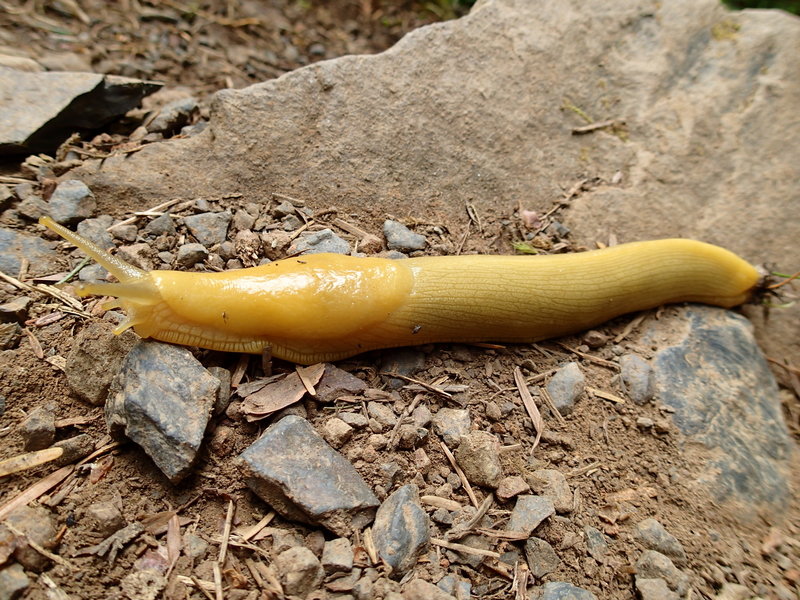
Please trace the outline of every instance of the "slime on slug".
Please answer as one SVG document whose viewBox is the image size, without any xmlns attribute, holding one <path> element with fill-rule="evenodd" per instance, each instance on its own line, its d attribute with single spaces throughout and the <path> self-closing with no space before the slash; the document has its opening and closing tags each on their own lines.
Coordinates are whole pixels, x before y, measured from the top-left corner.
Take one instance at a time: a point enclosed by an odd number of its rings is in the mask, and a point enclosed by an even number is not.
<svg viewBox="0 0 800 600">
<path fill-rule="evenodd" d="M 117 329 L 117 334 L 131 327 L 142 337 L 224 351 L 260 353 L 269 348 L 273 357 L 304 364 L 341 359 L 374 349 L 439 342 L 531 342 L 584 330 L 620 315 L 675 302 L 698 302 L 730 308 L 747 301 L 758 284 L 759 274 L 753 266 L 727 250 L 705 243 L 682 239 L 635 242 L 583 253 L 542 256 L 502 256 L 470 255 L 414 258 L 398 260 L 319 254 L 284 259 L 261 266 L 218 273 L 199 273 L 159 270 L 147 272 L 137 269 L 45 216 L 39 221 L 84 251 L 113 274 L 120 283 L 80 284 L 77 294 L 114 296 L 104 307 L 124 309 L 127 318 Z"/>
</svg>

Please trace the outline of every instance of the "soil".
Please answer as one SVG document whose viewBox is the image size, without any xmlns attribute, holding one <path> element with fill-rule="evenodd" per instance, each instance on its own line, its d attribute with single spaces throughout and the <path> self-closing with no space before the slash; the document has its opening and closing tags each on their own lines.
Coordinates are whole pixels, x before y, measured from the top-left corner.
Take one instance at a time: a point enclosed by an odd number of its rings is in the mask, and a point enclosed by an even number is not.
<svg viewBox="0 0 800 600">
<path fill-rule="evenodd" d="M 566 348 L 581 348 L 598 359 L 613 359 L 613 343 L 590 351 L 581 335 L 531 346 L 485 347 L 443 345 L 422 348 L 425 364 L 413 377 L 424 382 L 444 381 L 468 387 L 453 400 L 426 393 L 422 400 L 433 412 L 454 402 L 469 409 L 474 427 L 495 433 L 510 449 L 502 454 L 506 475 L 526 475 L 538 468 L 555 468 L 566 475 L 576 497 L 573 513 L 547 521 L 536 533 L 556 548 L 562 563 L 547 581 L 568 581 L 611 600 L 633 598 L 634 565 L 643 548 L 632 536 L 632 524 L 654 516 L 683 544 L 695 597 L 713 598 L 725 582 L 741 583 L 763 598 L 791 598 L 800 595 L 800 514 L 796 501 L 782 520 L 745 522 L 731 509 L 697 511 L 714 505 L 700 490 L 682 484 L 699 466 L 670 425 L 642 430 L 635 423 L 642 416 L 664 425 L 669 417 L 656 405 L 640 407 L 585 396 L 563 424 L 543 410 L 548 432 L 531 458 L 534 429 L 514 388 L 513 368 L 521 365 L 527 377 L 548 371 L 574 355 Z M 43 406 L 56 413 L 58 440 L 86 432 L 102 452 L 38 500 L 51 510 L 59 526 L 57 553 L 74 567 L 52 563 L 21 597 L 54 598 L 48 580 L 72 598 L 147 598 L 146 592 L 132 592 L 120 584 L 128 574 L 166 561 L 167 521 L 177 513 L 182 535 L 191 532 L 210 543 L 208 550 L 191 559 L 185 550 L 168 572 L 164 598 L 203 598 L 186 577 L 212 582 L 230 500 L 235 503 L 234 531 L 256 524 L 270 509 L 246 488 L 235 458 L 261 434 L 267 422 L 247 423 L 235 396 L 226 412 L 213 420 L 195 473 L 179 485 L 172 485 L 133 443 L 110 448 L 102 411 L 74 397 L 60 367 L 87 320 L 69 314 L 54 322 L 36 320 L 54 311 L 51 299 L 36 295 L 26 335 L 16 349 L 0 352 L 0 393 L 5 399 L 5 411 L 0 413 L 0 460 L 23 452 L 22 420 L 32 411 Z M 0 42 L 36 58 L 65 52 L 79 55 L 96 71 L 164 81 L 168 91 L 183 87 L 204 104 L 215 90 L 259 82 L 315 61 L 351 53 L 373 53 L 386 49 L 407 31 L 447 15 L 449 2 L 430 3 L 333 0 L 325 3 L 283 2 L 168 1 L 84 2 L 25 3 L 0 14 Z M 419 475 L 412 450 L 384 450 L 370 445 L 370 430 L 360 430 L 341 450 L 382 499 L 402 483 L 418 483 L 423 494 L 448 496 L 466 507 L 470 503 L 433 434 L 423 446 L 432 464 Z M 451 572 L 471 581 L 475 598 L 525 598 L 515 587 L 513 564 L 473 567 L 453 562 L 446 552 L 434 549 L 434 561 L 424 556 L 414 574 L 434 582 Z M 415 230 L 441 242 L 440 249 L 493 252 L 509 251 L 519 217 L 509 213 L 483 224 L 483 233 L 464 241 L 444 228 L 421 206 L 408 212 L 426 216 Z M 88 516 L 89 506 L 105 500 L 118 506 L 127 521 L 148 521 L 149 531 L 122 548 L 114 562 L 78 552 L 103 540 Z M 254 578 L 247 561 L 267 556 L 277 543 L 275 533 L 253 543 L 261 550 L 231 547 L 222 575 L 226 598 L 273 598 L 269 584 Z M 338 365 L 364 379 L 371 388 L 386 388 L 386 380 L 379 374 L 385 353 L 375 352 L 342 362 Z M 0 505 L 56 470 L 50 464 L 4 478 Z M 613 371 L 592 359 L 578 358 L 590 386 L 617 395 L 623 394 Z M 601 560 L 591 557 L 583 540 L 583 525 L 595 526 L 609 537 L 609 553 Z M 374 206 L 360 215 L 347 215 L 347 220 L 380 237 L 379 214 L 391 214 L 392 206 Z M 318 545 L 320 531 L 275 517 L 268 526 L 293 533 L 312 548 Z M 305 400 L 308 419 L 316 426 L 348 404 L 343 401 L 327 405 Z M 241 357 L 197 350 L 200 361 L 236 370 Z M 795 440 L 798 436 L 798 397 L 783 389 L 787 420 Z M 131 114 L 130 123 L 95 143 L 123 143 L 142 115 Z M 627 316 L 601 327 L 599 332 L 611 338 L 623 332 L 633 319 Z M 495 503 L 488 513 L 493 526 L 501 525 L 513 503 Z M 416 391 L 402 389 L 391 405 L 398 415 L 415 399 Z M 519 543 L 486 538 L 490 550 L 522 552 Z M 244 381 L 264 375 L 260 359 L 249 358 Z M 241 199 L 223 198 L 212 202 L 212 209 L 242 209 Z M 512 418 L 496 418 L 493 403 L 513 402 Z M 653 349 L 637 347 L 635 332 L 619 343 L 648 355 Z M 1 284 L 0 303 L 20 295 L 12 286 Z M 768 553 L 762 545 L 778 531 L 784 542 Z M 259 215 L 269 221 L 280 198 L 272 198 Z M 434 524 L 433 536 L 443 539 L 449 527 Z M 315 215 L 316 222 L 326 226 L 338 215 Z M 97 318 L 103 318 L 94 299 L 85 305 Z M 291 365 L 275 361 L 273 371 L 291 371 Z M 386 474 L 388 462 L 400 467 L 392 479 Z M 313 598 L 336 597 L 322 587 Z M 548 244 L 570 243 L 557 238 L 542 238 Z M 357 558 L 365 568 L 370 560 L 362 553 Z M 5 168 L 28 176 L 17 164 Z M 42 236 L 42 229 L 28 224 L 28 230 Z"/>
</svg>

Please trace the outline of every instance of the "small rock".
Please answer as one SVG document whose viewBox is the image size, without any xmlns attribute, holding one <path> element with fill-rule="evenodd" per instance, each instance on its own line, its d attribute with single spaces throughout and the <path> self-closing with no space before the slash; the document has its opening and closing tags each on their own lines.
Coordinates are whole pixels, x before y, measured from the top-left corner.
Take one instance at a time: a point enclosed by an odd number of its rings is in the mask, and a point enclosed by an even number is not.
<svg viewBox="0 0 800 600">
<path fill-rule="evenodd" d="M 688 576 L 676 567 L 670 558 L 658 552 L 651 550 L 646 550 L 641 555 L 636 563 L 637 578 L 650 579 L 662 579 L 666 582 L 670 589 L 678 593 L 681 597 L 685 595 L 689 588 L 689 580 Z"/>
<path fill-rule="evenodd" d="M 79 222 L 77 226 L 77 233 L 93 242 L 101 248 L 106 249 L 115 247 L 113 237 L 107 229 L 113 224 L 113 218 L 109 215 L 102 215 L 95 218 L 88 218 Z M 136 234 L 134 232 L 134 240 Z"/>
<path fill-rule="evenodd" d="M 416 426 L 422 428 L 427 428 L 431 425 L 432 419 L 432 415 L 430 410 L 426 405 L 416 406 L 411 415 L 413 421 Z"/>
<path fill-rule="evenodd" d="M 525 542 L 525 554 L 529 568 L 534 577 L 541 580 L 546 575 L 556 570 L 559 566 L 561 561 L 555 551 L 549 543 L 539 538 L 531 537 Z"/>
<path fill-rule="evenodd" d="M 339 418 L 352 428 L 357 429 L 362 429 L 366 427 L 368 423 L 368 419 L 360 413 L 341 412 L 338 415 Z"/>
<path fill-rule="evenodd" d="M 166 578 L 162 572 L 153 568 L 140 568 L 130 572 L 121 579 L 120 586 L 123 598 L 142 600 L 156 600 L 161 597 L 161 593 L 167 584 Z M 157 563 L 159 567 L 164 563 L 159 562 Z"/>
<path fill-rule="evenodd" d="M 596 349 L 601 347 L 605 345 L 608 341 L 610 337 L 597 330 L 591 330 L 587 332 L 582 336 L 583 342 L 592 349 Z"/>
<path fill-rule="evenodd" d="M 299 217 L 295 215 L 288 215 L 281 219 L 282 227 L 284 231 L 289 232 L 294 231 L 298 229 L 303 226 L 303 221 Z"/>
<path fill-rule="evenodd" d="M 412 580 L 405 585 L 401 596 L 402 600 L 457 600 L 454 596 L 445 592 L 435 585 L 418 578 Z"/>
<path fill-rule="evenodd" d="M 44 449 L 51 446 L 55 438 L 55 415 L 52 407 L 38 407 L 29 413 L 21 425 L 21 434 L 23 438 L 23 446 L 26 451 L 35 451 Z"/>
<path fill-rule="evenodd" d="M 502 465 L 500 461 L 500 441 L 490 433 L 482 431 L 471 431 L 460 438 L 460 443 L 454 453 L 457 462 L 470 482 L 479 485 L 492 488 L 496 488 L 503 476 Z"/>
<path fill-rule="evenodd" d="M 208 372 L 187 349 L 157 342 L 143 341 L 135 345 L 125 358 L 111 385 L 105 410 L 109 431 L 115 436 L 124 435 L 140 445 L 167 477 L 175 484 L 188 474 L 197 455 L 219 391 L 220 381 Z"/>
<path fill-rule="evenodd" d="M 660 522 L 653 518 L 649 518 L 642 521 L 637 524 L 634 532 L 634 538 L 649 550 L 654 550 L 669 557 L 680 564 L 686 562 L 686 555 L 684 549 L 678 540 L 668 532 Z"/>
<path fill-rule="evenodd" d="M 0 599 L 5 600 L 16 600 L 27 589 L 30 584 L 30 580 L 25 573 L 22 565 L 17 563 L 13 563 L 0 569 Z"/>
<path fill-rule="evenodd" d="M 308 523 L 319 523 L 340 536 L 347 536 L 372 521 L 379 501 L 350 463 L 340 454 L 330 447 L 306 420 L 290 414 L 270 426 L 259 439 L 242 453 L 241 459 L 245 467 L 247 484 L 254 492 L 286 518 Z"/>
<path fill-rule="evenodd" d="M 504 477 L 500 482 L 497 488 L 496 495 L 502 502 L 520 494 L 524 494 L 530 492 L 531 488 L 528 484 L 522 477 L 514 475 L 512 476 Z"/>
<path fill-rule="evenodd" d="M 94 196 L 88 186 L 79 180 L 66 180 L 59 183 L 49 199 L 48 208 L 51 217 L 58 223 L 65 225 L 71 225 L 91 217 L 97 208 L 97 204 Z"/>
<path fill-rule="evenodd" d="M 527 480 L 533 490 L 536 494 L 550 498 L 553 502 L 555 509 L 559 514 L 570 513 L 573 509 L 573 493 L 563 474 L 559 471 L 551 469 L 540 469 L 533 472 Z"/>
<path fill-rule="evenodd" d="M 608 543 L 604 534 L 592 526 L 586 525 L 584 529 L 587 551 L 595 560 L 601 563 L 603 562 L 608 551 Z"/>
<path fill-rule="evenodd" d="M 417 448 L 427 440 L 429 431 L 423 427 L 419 427 L 413 424 L 404 424 L 399 427 L 397 437 L 397 444 L 400 449 L 409 450 Z"/>
<path fill-rule="evenodd" d="M 634 354 L 627 354 L 620 357 L 619 362 L 621 379 L 628 396 L 637 404 L 642 405 L 652 400 L 654 393 L 654 381 L 652 368 L 648 362 L 638 355 Z"/>
<path fill-rule="evenodd" d="M 4 184 L 0 184 L 0 211 L 4 211 L 11 205 L 11 201 L 14 195 L 10 188 Z"/>
<path fill-rule="evenodd" d="M 93 525 L 94 530 L 99 533 L 104 537 L 108 537 L 126 525 L 126 521 L 118 507 L 112 502 L 107 501 L 92 503 L 86 510 L 86 516 Z"/>
<path fill-rule="evenodd" d="M 333 253 L 349 255 L 351 250 L 348 243 L 329 229 L 325 229 L 305 235 L 304 235 L 295 243 L 293 252 L 305 254 L 324 253 Z"/>
<path fill-rule="evenodd" d="M 637 575 L 635 578 L 635 586 L 641 600 L 680 600 L 680 596 L 675 592 L 670 590 L 666 582 L 660 578 L 644 578 Z"/>
<path fill-rule="evenodd" d="M 403 252 L 408 252 L 418 250 L 423 250 L 427 244 L 425 236 L 413 232 L 404 225 L 398 222 L 390 220 L 386 220 L 383 225 L 383 232 L 387 242 L 387 248 L 390 250 L 397 250 Z"/>
<path fill-rule="evenodd" d="M 233 229 L 237 231 L 250 230 L 254 227 L 256 218 L 244 209 L 238 209 L 233 215 L 232 223 Z"/>
<path fill-rule="evenodd" d="M 652 418 L 644 417 L 637 417 L 636 422 L 637 427 L 642 430 L 646 430 L 654 428 L 655 423 Z"/>
<path fill-rule="evenodd" d="M 296 208 L 288 201 L 283 201 L 271 210 L 273 215 L 279 220 L 286 216 L 290 215 L 295 214 Z"/>
<path fill-rule="evenodd" d="M 232 376 L 231 371 L 225 368 L 217 366 L 212 366 L 207 368 L 210 374 L 219 380 L 220 384 L 218 395 L 214 405 L 214 415 L 219 415 L 225 412 L 231 401 L 231 388 Z"/>
<path fill-rule="evenodd" d="M 389 406 L 380 402 L 370 402 L 367 406 L 367 411 L 370 417 L 378 422 L 382 427 L 386 428 L 393 427 L 397 422 L 397 417 Z"/>
<path fill-rule="evenodd" d="M 186 532 L 183 537 L 184 549 L 185 555 L 194 560 L 198 560 L 203 558 L 208 550 L 209 544 L 208 542 L 199 536 L 190 532 Z"/>
<path fill-rule="evenodd" d="M 36 221 L 43 216 L 48 214 L 50 211 L 48 204 L 41 198 L 35 195 L 30 196 L 25 198 L 17 204 L 16 209 L 20 216 L 31 221 Z"/>
<path fill-rule="evenodd" d="M 491 401 L 486 404 L 485 411 L 486 416 L 489 420 L 494 421 L 500 421 L 503 417 L 501 409 L 497 402 Z"/>
<path fill-rule="evenodd" d="M 321 585 L 324 577 L 324 570 L 316 556 L 307 548 L 301 546 L 291 548 L 280 553 L 275 559 L 273 564 L 277 572 L 285 594 L 297 596 L 304 598 L 312 591 Z"/>
<path fill-rule="evenodd" d="M 520 532 L 530 535 L 544 520 L 556 513 L 551 499 L 545 497 L 532 495 L 524 495 L 518 497 L 507 526 L 507 531 Z"/>
<path fill-rule="evenodd" d="M 352 546 L 350 542 L 347 538 L 337 538 L 337 539 L 326 541 L 323 548 L 321 563 L 326 573 L 343 572 L 347 572 L 351 571 L 353 567 L 354 555 Z"/>
<path fill-rule="evenodd" d="M 419 492 L 416 485 L 411 484 L 403 486 L 391 494 L 381 505 L 377 512 L 373 529 L 373 536 L 378 554 L 392 569 L 391 574 L 393 578 L 399 579 L 415 565 L 418 557 L 426 549 L 430 538 L 428 516 L 419 504 Z"/>
<path fill-rule="evenodd" d="M 173 219 L 168 212 L 163 214 L 151 220 L 144 228 L 145 233 L 153 236 L 168 235 L 174 235 L 176 231 L 175 225 Z"/>
<path fill-rule="evenodd" d="M 433 417 L 433 421 L 434 431 L 441 436 L 446 444 L 451 447 L 458 445 L 461 437 L 470 432 L 471 422 L 469 412 L 464 409 L 460 409 L 442 408 L 437 411 Z"/>
<path fill-rule="evenodd" d="M 226 210 L 221 212 L 207 212 L 184 217 L 183 222 L 198 242 L 207 248 L 209 248 L 215 244 L 219 244 L 226 240 L 228 228 L 232 215 L 230 211 Z"/>
<path fill-rule="evenodd" d="M 459 578 L 454 575 L 447 575 L 438 581 L 436 585 L 439 589 L 456 598 L 456 600 L 470 600 L 472 597 L 472 588 L 471 584 L 468 580 Z"/>
<path fill-rule="evenodd" d="M 755 595 L 745 586 L 733 583 L 725 582 L 722 587 L 715 597 L 715 600 L 748 600 Z"/>
<path fill-rule="evenodd" d="M 178 267 L 186 268 L 190 268 L 198 263 L 202 263 L 209 255 L 208 250 L 201 243 L 188 243 L 180 246 L 177 252 L 176 263 Z"/>
<path fill-rule="evenodd" d="M 37 572 L 41 572 L 50 564 L 50 560 L 31 547 L 26 540 L 29 540 L 48 550 L 52 550 L 57 544 L 56 538 L 57 532 L 55 521 L 48 510 L 41 506 L 31 507 L 27 505 L 16 509 L 6 517 L 6 521 L 22 532 L 26 537 L 16 537 L 16 548 L 13 554 L 14 558 L 27 569 Z"/>
<path fill-rule="evenodd" d="M 381 251 L 383 247 L 383 242 L 378 236 L 368 233 L 359 240 L 358 247 L 358 251 L 368 254 L 373 254 Z"/>
<path fill-rule="evenodd" d="M 23 323 L 27 320 L 29 311 L 33 299 L 26 296 L 22 296 L 13 299 L 10 301 L 0 305 L 0 322 L 5 323 Z"/>
<path fill-rule="evenodd" d="M 543 585 L 538 600 L 597 600 L 595 595 L 589 591 L 566 582 L 549 582 Z"/>
<path fill-rule="evenodd" d="M 114 237 L 124 242 L 131 243 L 135 242 L 138 236 L 138 227 L 134 224 L 127 224 L 123 225 L 121 224 L 114 227 L 111 232 Z"/>
<path fill-rule="evenodd" d="M 0 323 L 0 350 L 6 350 L 13 349 L 18 343 L 22 334 L 22 329 L 19 323 Z"/>
<path fill-rule="evenodd" d="M 143 242 L 119 247 L 117 255 L 123 260 L 143 270 L 153 270 L 153 260 L 157 254 L 151 244 Z"/>
<path fill-rule="evenodd" d="M 353 433 L 353 428 L 340 418 L 333 417 L 325 421 L 322 427 L 322 434 L 326 441 L 334 448 L 338 449 L 345 445 L 352 437 Z"/>
<path fill-rule="evenodd" d="M 107 282 L 108 271 L 101 265 L 94 263 L 96 264 L 90 264 L 81 269 L 78 275 L 79 282 L 92 283 Z"/>
<path fill-rule="evenodd" d="M 161 108 L 158 113 L 146 126 L 148 132 L 153 133 L 161 133 L 167 135 L 175 133 L 182 127 L 188 124 L 192 117 L 198 110 L 198 101 L 194 98 L 190 97 L 188 98 L 182 98 L 172 101 Z"/>
<path fill-rule="evenodd" d="M 73 342 L 72 347 L 66 358 L 65 372 L 67 380 L 72 390 L 77 396 L 95 406 L 99 406 L 105 403 L 111 381 L 119 370 L 124 358 L 137 342 L 137 337 L 130 329 L 119 335 L 113 334 L 113 326 L 103 321 L 90 321 L 80 332 Z"/>
<path fill-rule="evenodd" d="M 585 380 L 584 376 L 576 362 L 571 362 L 558 370 L 548 383 L 546 387 L 555 407 L 561 414 L 565 416 L 571 413 L 574 408 L 575 401 L 584 392 Z"/>
<path fill-rule="evenodd" d="M 432 513 L 431 517 L 434 522 L 439 523 L 445 525 L 452 525 L 454 521 L 452 513 L 444 508 L 438 508 Z"/>
</svg>

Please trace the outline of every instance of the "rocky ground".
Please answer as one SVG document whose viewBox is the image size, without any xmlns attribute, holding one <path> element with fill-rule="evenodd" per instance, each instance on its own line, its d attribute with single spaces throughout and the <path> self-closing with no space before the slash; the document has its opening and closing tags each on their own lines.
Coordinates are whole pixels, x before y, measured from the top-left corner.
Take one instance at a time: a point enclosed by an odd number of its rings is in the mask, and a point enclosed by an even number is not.
<svg viewBox="0 0 800 600">
<path fill-rule="evenodd" d="M 359 210 L 278 188 L 261 195 L 212 193 L 130 206 L 133 200 L 85 185 L 86 162 L 191 138 L 205 129 L 213 91 L 266 80 L 323 58 L 385 50 L 406 31 L 448 15 L 450 4 L 333 3 L 322 6 L 209 2 L 196 6 L 165 2 L 25 4 L 0 14 L 4 59 L 18 67 L 93 71 L 164 82 L 164 87 L 94 138 L 73 139 L 57 151 L 6 160 L 0 177 L 2 280 L 0 284 L 0 468 L 3 475 L 0 500 L 0 598 L 316 598 L 320 599 L 533 598 L 797 598 L 800 593 L 800 515 L 795 497 L 800 382 L 792 356 L 764 358 L 747 320 L 732 312 L 696 306 L 669 307 L 619 319 L 581 335 L 525 346 L 440 345 L 380 352 L 301 369 L 284 362 L 142 342 L 131 332 L 113 336 L 121 311 L 102 312 L 99 299 L 76 300 L 73 287 L 52 287 L 80 263 L 84 255 L 34 223 L 46 213 L 142 269 L 174 268 L 204 272 L 240 268 L 304 252 L 357 252 L 395 257 L 468 252 L 563 252 L 583 249 L 560 218 L 569 204 L 598 182 L 578 178 L 546 212 L 499 205 L 489 212 L 465 203 L 471 224 L 463 232 L 421 201 L 402 211 L 389 196 Z M 74 276 L 83 281 L 104 280 L 104 271 L 90 263 Z"/>
</svg>

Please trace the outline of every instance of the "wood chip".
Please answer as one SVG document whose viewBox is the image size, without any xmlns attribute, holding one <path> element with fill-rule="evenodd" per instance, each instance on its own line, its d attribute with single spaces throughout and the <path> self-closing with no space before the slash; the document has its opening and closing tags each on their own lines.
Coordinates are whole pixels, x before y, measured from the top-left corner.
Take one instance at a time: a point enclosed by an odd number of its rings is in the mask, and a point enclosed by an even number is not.
<svg viewBox="0 0 800 600">
<path fill-rule="evenodd" d="M 325 370 L 326 364 L 324 363 L 319 363 L 305 367 L 296 366 L 296 371 L 307 392 L 312 396 L 316 396 L 316 392 L 315 387 L 319 382 Z"/>
<path fill-rule="evenodd" d="M 220 551 L 217 562 L 220 565 L 224 565 L 226 557 L 231 530 L 232 521 L 234 513 L 235 507 L 233 500 L 229 500 L 229 502 L 222 537 L 222 541 L 220 547 Z"/>
<path fill-rule="evenodd" d="M 608 400 L 617 404 L 626 404 L 624 399 L 609 392 L 604 391 L 590 386 L 586 386 L 586 390 L 593 394 L 593 395 L 602 399 Z"/>
<path fill-rule="evenodd" d="M 437 508 L 442 508 L 449 511 L 456 511 L 464 507 L 456 501 L 449 499 L 431 495 L 420 496 L 420 503 Z"/>
<path fill-rule="evenodd" d="M 274 519 L 276 515 L 275 511 L 271 511 L 260 520 L 259 522 L 238 534 L 240 538 L 246 541 L 250 541 L 255 536 Z"/>
<path fill-rule="evenodd" d="M 307 392 L 306 388 L 296 370 L 283 378 L 267 385 L 257 392 L 246 397 L 242 404 L 242 411 L 245 415 L 247 421 L 251 422 L 262 419 L 277 411 L 287 407 L 299 401 Z"/>
</svg>

